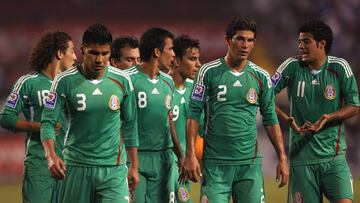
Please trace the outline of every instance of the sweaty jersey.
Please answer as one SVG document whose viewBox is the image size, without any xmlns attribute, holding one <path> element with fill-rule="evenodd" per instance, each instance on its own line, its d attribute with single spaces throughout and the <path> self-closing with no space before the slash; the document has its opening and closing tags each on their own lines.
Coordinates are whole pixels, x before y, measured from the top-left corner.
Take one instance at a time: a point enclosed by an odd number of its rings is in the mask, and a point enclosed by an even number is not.
<svg viewBox="0 0 360 203">
<path fill-rule="evenodd" d="M 246 164 L 252 163 L 255 159 L 261 161 L 261 156 L 257 140 L 256 117 L 259 107 L 263 118 L 263 125 L 273 125 L 279 123 L 275 111 L 274 96 L 269 74 L 249 60 L 241 72 L 233 72 L 226 64 L 223 58 L 221 58 L 203 65 L 198 72 L 191 95 L 190 108 L 190 117 L 198 121 L 200 120 L 201 114 L 205 108 L 205 119 L 204 152 L 203 157 L 204 163 L 211 164 L 227 164 L 231 165 Z"/>
<path fill-rule="evenodd" d="M 142 71 L 140 66 L 138 65 L 124 71 L 130 76 L 134 86 L 134 91 L 135 93 L 138 117 L 139 146 L 138 151 L 159 151 L 171 148 L 173 145 L 170 132 L 169 117 L 171 113 L 174 84 L 170 76 L 160 71 L 156 79 L 151 79 Z"/>
<path fill-rule="evenodd" d="M 127 147 L 138 146 L 137 132 L 136 111 L 132 84 L 129 77 L 121 71 L 113 67 L 109 66 L 105 67 L 104 75 L 100 78 L 92 80 L 86 79 L 82 72 L 83 66 L 79 65 L 58 75 L 55 79 L 46 102 L 42 120 L 41 133 L 41 139 L 54 139 L 54 127 L 57 116 L 57 112 L 62 109 L 66 109 L 69 120 L 69 130 L 65 138 L 65 147 L 63 152 L 65 164 L 77 166 L 114 166 L 125 163 L 126 159 L 120 159 L 120 156 L 126 152 L 120 141 L 120 127 L 122 130 L 123 141 Z"/>
<path fill-rule="evenodd" d="M 307 119 L 314 124 L 323 114 L 328 114 L 339 110 L 342 106 L 343 101 L 348 105 L 359 106 L 358 87 L 350 66 L 344 59 L 331 56 L 328 56 L 326 62 L 318 71 L 314 70 L 313 71 L 302 62 L 294 58 L 290 58 L 283 62 L 272 77 L 272 81 L 275 87 L 275 94 L 279 93 L 283 88 L 287 87 L 288 98 L 290 102 L 290 115 L 294 117 L 297 125 L 301 127 Z M 327 124 L 317 133 L 306 134 L 302 136 L 290 129 L 290 157 L 291 165 L 299 165 L 325 162 L 333 159 L 335 155 L 344 154 L 346 149 L 344 133 L 344 124 L 341 122 L 332 122 Z"/>
<path fill-rule="evenodd" d="M 27 74 L 19 78 L 15 84 L 11 93 L 5 103 L 4 109 L 1 115 L 0 123 L 3 127 L 16 132 L 16 124 L 19 119 L 19 114 L 23 113 L 25 120 L 32 122 L 40 122 L 43 109 L 44 109 L 45 99 L 49 92 L 52 82 L 47 76 L 42 73 L 35 72 Z M 26 137 L 26 145 L 24 165 L 25 165 L 25 172 L 28 176 L 37 175 L 50 175 L 47 167 L 47 163 L 40 139 L 40 132 L 27 132 Z M 62 126 L 56 139 L 55 145 L 57 154 L 62 157 L 63 142 L 67 124 L 64 113 L 62 111 L 55 123 L 60 122 L 61 126 Z"/>
</svg>

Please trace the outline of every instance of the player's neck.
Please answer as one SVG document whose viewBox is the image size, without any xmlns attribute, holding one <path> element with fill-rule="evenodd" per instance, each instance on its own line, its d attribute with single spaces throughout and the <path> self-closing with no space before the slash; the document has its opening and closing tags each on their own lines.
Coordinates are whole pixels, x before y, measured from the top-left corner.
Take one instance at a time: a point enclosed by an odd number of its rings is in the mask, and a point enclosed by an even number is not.
<svg viewBox="0 0 360 203">
<path fill-rule="evenodd" d="M 229 68 L 230 68 L 234 71 L 238 72 L 242 71 L 242 69 L 246 66 L 247 62 L 247 60 L 243 60 L 237 59 L 233 57 L 229 54 L 227 54 L 224 58 L 225 63 L 227 64 Z"/>
<path fill-rule="evenodd" d="M 154 79 L 158 76 L 159 72 L 159 70 L 157 64 L 150 61 L 151 62 L 143 62 L 140 66 L 140 67 L 144 74 L 145 74 L 149 77 L 153 79 Z"/>
<path fill-rule="evenodd" d="M 53 61 L 47 65 L 46 69 L 45 69 L 41 72 L 49 78 L 49 79 L 53 80 L 57 74 L 59 74 L 61 72 L 60 67 L 60 63 L 58 63 Z"/>
<path fill-rule="evenodd" d="M 320 55 L 320 56 L 316 58 L 316 60 L 309 62 L 308 63 L 309 68 L 312 70 L 317 70 L 321 69 L 321 68 L 326 62 L 326 60 L 327 56 L 325 55 Z"/>
<path fill-rule="evenodd" d="M 184 83 L 186 79 L 187 78 L 182 77 L 180 73 L 178 71 L 174 71 L 172 75 L 173 80 L 176 87 L 176 88 L 181 89 L 185 88 L 184 87 Z"/>
</svg>

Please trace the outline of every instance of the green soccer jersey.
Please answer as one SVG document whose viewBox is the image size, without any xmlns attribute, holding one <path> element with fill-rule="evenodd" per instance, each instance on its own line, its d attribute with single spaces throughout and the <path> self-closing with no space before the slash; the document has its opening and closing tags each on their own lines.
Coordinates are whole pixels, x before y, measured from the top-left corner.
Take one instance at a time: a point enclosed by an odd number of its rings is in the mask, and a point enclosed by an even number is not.
<svg viewBox="0 0 360 203">
<path fill-rule="evenodd" d="M 261 156 L 257 141 L 256 117 L 259 107 L 263 118 L 263 125 L 271 125 L 279 123 L 275 111 L 274 96 L 269 74 L 249 60 L 241 72 L 233 72 L 226 64 L 223 58 L 221 58 L 203 65 L 198 72 L 191 95 L 190 108 L 190 117 L 198 121 L 200 120 L 201 114 L 205 108 L 205 119 L 204 152 L 203 157 L 204 163 L 211 164 L 247 164 L 252 163 L 255 159 L 261 162 Z"/>
<path fill-rule="evenodd" d="M 42 120 L 41 135 L 41 140 L 54 138 L 54 127 L 57 116 L 57 112 L 62 109 L 66 109 L 69 117 L 69 130 L 65 138 L 65 147 L 63 152 L 65 164 L 76 166 L 113 166 L 126 163 L 126 159 L 120 159 L 120 156 L 126 152 L 120 141 L 120 127 L 122 130 L 123 141 L 127 147 L 138 146 L 135 99 L 133 92 L 133 87 L 130 78 L 123 72 L 111 66 L 106 66 L 103 77 L 93 80 L 89 80 L 85 78 L 82 72 L 83 68 L 79 65 L 58 75 L 55 79 L 46 102 Z"/>
<path fill-rule="evenodd" d="M 44 109 L 45 99 L 49 92 L 52 82 L 47 76 L 42 73 L 33 72 L 19 78 L 7 100 L 1 117 L 0 122 L 3 127 L 16 132 L 16 123 L 19 119 L 19 114 L 23 113 L 26 121 L 36 122 L 40 122 L 43 109 Z M 26 137 L 26 151 L 24 163 L 25 167 L 25 173 L 30 176 L 35 175 L 50 175 L 40 139 L 40 132 L 27 132 Z M 59 118 L 54 122 L 60 122 L 62 127 L 61 128 L 58 137 L 57 135 L 55 144 L 60 158 L 62 155 L 63 143 L 67 125 L 64 113 L 62 112 Z"/>
<path fill-rule="evenodd" d="M 302 126 L 307 119 L 314 124 L 322 115 L 334 112 L 340 109 L 343 101 L 348 105 L 359 106 L 358 90 L 356 80 L 348 63 L 343 59 L 331 56 L 328 56 L 325 64 L 317 71 L 313 71 L 302 62 L 294 58 L 290 58 L 283 62 L 272 77 L 272 81 L 275 87 L 275 94 L 279 93 L 283 88 L 287 87 L 288 98 L 290 102 L 290 115 L 294 117 L 298 126 Z M 346 146 L 344 134 L 344 126 L 342 122 L 332 122 L 325 125 L 325 127 L 317 133 L 311 134 L 299 135 L 293 130 L 290 131 L 290 160 L 292 166 L 299 165 L 325 162 L 331 160 L 336 155 L 345 153 Z"/>
<path fill-rule="evenodd" d="M 125 71 L 130 76 L 134 86 L 134 90 L 136 99 L 138 118 L 139 144 L 139 151 L 159 151 L 171 148 L 173 145 L 170 133 L 169 121 L 169 117 L 171 114 L 173 93 L 174 85 L 171 77 L 168 75 L 160 71 L 156 79 L 152 79 L 142 72 L 141 67 L 137 65 Z"/>
<path fill-rule="evenodd" d="M 184 88 L 182 89 L 175 88 L 173 100 L 173 120 L 175 124 L 177 134 L 179 143 L 184 154 L 186 151 L 186 125 L 189 112 L 189 103 L 191 91 L 193 85 L 193 81 L 188 79 L 184 81 Z"/>
</svg>

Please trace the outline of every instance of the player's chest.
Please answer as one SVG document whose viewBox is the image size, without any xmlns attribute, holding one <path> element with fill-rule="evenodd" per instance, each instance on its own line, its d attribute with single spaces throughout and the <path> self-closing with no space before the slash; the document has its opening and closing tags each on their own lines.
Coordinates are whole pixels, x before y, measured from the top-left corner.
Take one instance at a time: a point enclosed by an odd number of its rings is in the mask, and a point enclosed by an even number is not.
<svg viewBox="0 0 360 203">
<path fill-rule="evenodd" d="M 65 95 L 67 104 L 72 110 L 76 111 L 93 112 L 106 110 L 109 111 L 117 111 L 120 109 L 120 105 L 124 98 L 124 91 L 118 85 L 111 81 L 106 80 L 99 82 L 93 82 L 86 80 L 79 85 L 70 89 L 69 95 Z"/>
<path fill-rule="evenodd" d="M 262 86 L 261 82 L 249 73 L 245 72 L 236 73 L 227 71 L 222 74 L 213 75 L 213 79 L 210 80 L 208 89 L 210 98 L 211 99 L 221 102 L 230 101 L 243 101 L 247 100 L 251 103 L 256 103 L 261 90 Z"/>
<path fill-rule="evenodd" d="M 316 100 L 331 101 L 336 99 L 340 94 L 340 87 L 339 82 L 336 76 L 328 72 L 321 72 L 317 74 L 312 74 L 306 71 L 302 71 L 294 77 L 291 83 L 291 96 L 295 99 L 299 100 L 308 98 L 312 99 L 316 98 Z"/>
</svg>

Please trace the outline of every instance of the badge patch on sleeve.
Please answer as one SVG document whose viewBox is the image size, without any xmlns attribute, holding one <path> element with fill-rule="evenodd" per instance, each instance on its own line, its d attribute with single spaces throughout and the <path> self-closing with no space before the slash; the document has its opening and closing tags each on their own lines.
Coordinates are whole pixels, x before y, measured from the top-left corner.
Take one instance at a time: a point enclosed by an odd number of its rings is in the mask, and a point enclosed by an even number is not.
<svg viewBox="0 0 360 203">
<path fill-rule="evenodd" d="M 19 95 L 17 93 L 13 92 L 12 92 L 7 99 L 6 103 L 4 104 L 7 106 L 13 108 L 15 108 L 17 103 L 19 99 Z"/>
<path fill-rule="evenodd" d="M 197 84 L 196 84 L 193 90 L 192 95 L 191 97 L 193 97 L 191 98 L 199 101 L 203 101 L 204 93 L 205 91 L 205 87 L 203 85 Z"/>
<path fill-rule="evenodd" d="M 56 104 L 57 96 L 57 94 L 52 92 L 49 92 L 49 93 L 46 99 L 45 100 L 45 104 L 44 106 L 48 108 L 54 109 Z"/>
<path fill-rule="evenodd" d="M 281 78 L 281 74 L 276 71 L 272 77 L 271 78 L 272 83 L 274 87 L 277 85 Z"/>
</svg>

